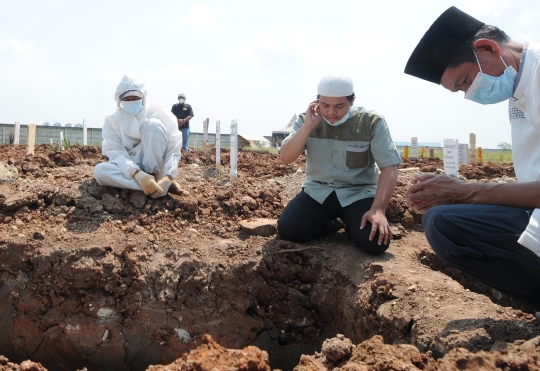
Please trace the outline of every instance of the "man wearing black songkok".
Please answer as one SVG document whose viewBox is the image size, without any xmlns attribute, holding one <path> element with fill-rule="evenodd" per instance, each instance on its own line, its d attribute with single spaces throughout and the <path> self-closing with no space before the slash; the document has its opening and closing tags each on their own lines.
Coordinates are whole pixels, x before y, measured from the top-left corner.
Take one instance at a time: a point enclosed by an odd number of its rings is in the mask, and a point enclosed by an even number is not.
<svg viewBox="0 0 540 371">
<path fill-rule="evenodd" d="M 540 43 L 518 43 L 497 27 L 487 25 L 452 6 L 436 20 L 422 38 L 410 57 L 404 73 L 441 85 L 452 92 L 463 91 L 466 99 L 482 104 L 494 104 L 508 100 L 512 136 L 514 165 L 518 184 L 467 183 L 447 176 L 414 175 L 419 182 L 409 189 L 406 196 L 408 206 L 424 215 L 422 221 L 428 241 L 437 255 L 449 265 L 539 310 L 540 307 Z M 535 315 L 540 321 L 540 312 Z"/>
</svg>

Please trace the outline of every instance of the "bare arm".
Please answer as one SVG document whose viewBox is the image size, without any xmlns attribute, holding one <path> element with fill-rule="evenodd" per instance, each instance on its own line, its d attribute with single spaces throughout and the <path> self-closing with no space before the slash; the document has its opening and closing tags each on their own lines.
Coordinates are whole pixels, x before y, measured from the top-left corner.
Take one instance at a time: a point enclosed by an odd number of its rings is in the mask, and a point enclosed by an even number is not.
<svg viewBox="0 0 540 371">
<path fill-rule="evenodd" d="M 488 204 L 514 207 L 533 208 L 540 208 L 540 181 L 509 184 L 487 183 L 468 183 L 446 176 L 439 176 L 416 174 L 415 178 L 421 182 L 412 186 L 406 193 L 407 201 L 407 205 L 417 211 L 422 213 L 435 206 L 440 205 L 456 203 L 461 204 Z"/>
<path fill-rule="evenodd" d="M 322 116 L 319 113 L 318 104 L 318 100 L 311 102 L 306 111 L 306 120 L 296 133 L 282 145 L 280 152 L 280 158 L 283 163 L 289 164 L 295 161 L 304 149 L 308 138 L 311 133 L 322 120 Z"/>
<path fill-rule="evenodd" d="M 378 230 L 379 232 L 379 237 L 378 244 L 387 243 L 391 237 L 390 227 L 386 218 L 385 213 L 386 208 L 394 192 L 398 176 L 398 170 L 397 165 L 393 165 L 381 169 L 375 198 L 371 209 L 363 216 L 360 229 L 363 229 L 368 221 L 372 223 L 371 232 L 369 239 L 372 240 Z"/>
</svg>

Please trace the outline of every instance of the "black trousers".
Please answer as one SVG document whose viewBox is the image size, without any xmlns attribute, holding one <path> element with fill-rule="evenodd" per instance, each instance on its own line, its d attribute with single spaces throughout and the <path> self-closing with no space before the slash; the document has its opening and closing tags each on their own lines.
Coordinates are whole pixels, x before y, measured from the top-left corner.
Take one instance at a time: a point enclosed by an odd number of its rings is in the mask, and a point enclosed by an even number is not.
<svg viewBox="0 0 540 371">
<path fill-rule="evenodd" d="M 303 191 L 298 194 L 289 203 L 285 208 L 278 220 L 278 230 L 279 236 L 283 239 L 296 242 L 301 242 L 328 235 L 330 232 L 327 226 L 328 222 L 336 218 L 340 218 L 345 224 L 351 240 L 358 247 L 365 252 L 374 255 L 378 255 L 383 253 L 389 248 L 389 243 L 378 245 L 379 233 L 378 231 L 370 242 L 369 237 L 371 230 L 371 223 L 367 222 L 365 227 L 361 231 L 360 226 L 363 215 L 371 208 L 374 200 L 373 198 L 368 198 L 357 201 L 347 207 L 342 207 L 335 192 L 332 192 L 322 204 L 315 200 Z"/>
<path fill-rule="evenodd" d="M 435 253 L 449 265 L 478 280 L 539 310 L 540 306 L 540 257 L 517 242 L 521 234 L 526 228 L 533 210 L 529 209 L 490 205 L 458 205 L 437 206 L 427 211 L 422 220 L 427 239 Z"/>
</svg>

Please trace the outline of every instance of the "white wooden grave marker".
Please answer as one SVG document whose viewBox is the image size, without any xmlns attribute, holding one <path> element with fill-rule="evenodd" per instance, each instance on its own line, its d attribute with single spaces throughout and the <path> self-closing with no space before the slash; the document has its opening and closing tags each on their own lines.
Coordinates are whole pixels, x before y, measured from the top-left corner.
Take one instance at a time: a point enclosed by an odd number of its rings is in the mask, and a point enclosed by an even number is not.
<svg viewBox="0 0 540 371">
<path fill-rule="evenodd" d="M 230 180 L 232 184 L 238 179 L 237 172 L 237 164 L 238 152 L 237 143 L 238 145 L 237 136 L 237 119 L 231 121 L 230 142 Z"/>
<path fill-rule="evenodd" d="M 411 157 L 414 158 L 418 158 L 418 138 L 416 137 L 412 137 L 411 140 Z"/>
<path fill-rule="evenodd" d="M 209 120 L 207 117 L 207 119 L 203 121 L 203 137 L 204 145 L 207 145 L 208 143 L 208 134 Z"/>
<path fill-rule="evenodd" d="M 455 139 L 446 139 L 442 142 L 444 142 L 444 146 L 443 150 L 444 156 L 444 167 L 446 175 L 452 175 L 457 176 L 459 171 L 458 152 L 458 141 Z"/>
<path fill-rule="evenodd" d="M 63 131 L 60 131 L 60 150 L 64 151 L 64 138 Z"/>
<path fill-rule="evenodd" d="M 468 148 L 468 144 L 459 144 L 459 164 L 467 165 L 468 163 L 469 152 Z"/>
<path fill-rule="evenodd" d="M 19 145 L 20 137 L 20 124 L 19 122 L 15 122 L 14 138 L 13 143 L 15 145 Z"/>
<path fill-rule="evenodd" d="M 216 149 L 216 167 L 218 171 L 219 173 L 221 168 L 220 151 L 221 147 L 220 128 L 220 120 L 216 120 L 216 137 L 215 141 Z"/>
<path fill-rule="evenodd" d="M 83 119 L 83 146 L 87 146 L 87 123 L 86 119 Z"/>
</svg>

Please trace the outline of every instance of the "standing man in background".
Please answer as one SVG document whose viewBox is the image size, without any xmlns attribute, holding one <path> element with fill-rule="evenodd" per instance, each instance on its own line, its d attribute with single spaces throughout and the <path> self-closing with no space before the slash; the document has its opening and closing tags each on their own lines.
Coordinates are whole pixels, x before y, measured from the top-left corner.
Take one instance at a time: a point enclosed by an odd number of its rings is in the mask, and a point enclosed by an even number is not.
<svg viewBox="0 0 540 371">
<path fill-rule="evenodd" d="M 173 104 L 171 112 L 176 116 L 178 123 L 178 129 L 181 131 L 183 139 L 181 150 L 188 151 L 188 147 L 187 146 L 190 133 L 189 120 L 194 116 L 192 108 L 190 105 L 185 103 L 186 98 L 185 94 L 181 93 L 178 96 L 178 104 Z"/>
</svg>

